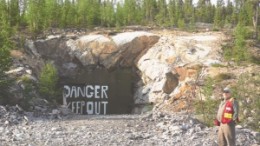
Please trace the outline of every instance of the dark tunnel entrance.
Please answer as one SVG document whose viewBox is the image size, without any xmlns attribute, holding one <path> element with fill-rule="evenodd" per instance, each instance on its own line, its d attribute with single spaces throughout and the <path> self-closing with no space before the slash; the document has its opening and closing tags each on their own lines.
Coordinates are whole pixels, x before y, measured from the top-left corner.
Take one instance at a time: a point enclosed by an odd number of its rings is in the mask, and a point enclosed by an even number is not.
<svg viewBox="0 0 260 146">
<path fill-rule="evenodd" d="M 134 101 L 133 97 L 134 91 L 134 84 L 138 76 L 134 73 L 132 68 L 121 68 L 113 71 L 109 71 L 105 69 L 97 69 L 90 71 L 86 71 L 78 73 L 77 77 L 70 77 L 62 78 L 60 83 L 63 89 L 63 104 L 67 106 L 74 113 L 80 114 L 95 115 L 118 114 L 130 114 L 134 106 Z"/>
</svg>

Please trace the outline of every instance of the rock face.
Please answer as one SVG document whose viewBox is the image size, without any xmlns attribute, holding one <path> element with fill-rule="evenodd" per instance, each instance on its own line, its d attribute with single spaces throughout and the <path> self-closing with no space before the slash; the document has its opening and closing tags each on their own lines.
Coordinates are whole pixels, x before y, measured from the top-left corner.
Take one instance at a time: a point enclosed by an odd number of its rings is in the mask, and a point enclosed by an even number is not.
<svg viewBox="0 0 260 146">
<path fill-rule="evenodd" d="M 96 34 L 92 34 L 75 37 L 63 36 L 59 35 L 55 36 L 49 36 L 45 39 L 33 41 L 28 40 L 26 43 L 26 47 L 31 56 L 34 56 L 35 60 L 41 59 L 52 62 L 57 68 L 61 80 L 59 84 L 72 84 L 76 85 L 89 84 L 99 85 L 101 84 L 110 85 L 109 90 L 110 98 L 113 102 L 117 100 L 117 104 L 129 102 L 127 109 L 117 109 L 117 114 L 127 110 L 133 106 L 132 103 L 133 99 L 132 94 L 132 85 L 135 81 L 135 65 L 141 56 L 146 53 L 148 49 L 158 42 L 159 36 L 151 33 L 139 31 L 141 32 L 129 32 L 121 33 L 111 36 Z M 165 90 L 171 90 L 172 86 L 168 85 L 164 85 Z M 111 97 L 117 97 L 118 99 L 111 99 Z M 133 70 L 131 75 L 127 74 Z M 124 71 L 124 69 L 128 69 L 130 71 Z M 174 79 L 169 76 L 170 80 Z M 128 99 L 130 95 L 132 99 Z M 119 99 L 121 97 L 126 99 Z M 39 77 L 39 73 L 37 73 Z"/>
<path fill-rule="evenodd" d="M 136 100 L 136 104 L 153 103 L 160 103 L 170 98 L 173 100 L 177 99 L 181 97 L 185 97 L 186 92 L 191 88 L 192 82 L 195 82 L 198 71 L 202 66 L 211 66 L 212 64 L 221 63 L 221 43 L 225 38 L 223 34 L 219 33 L 198 33 L 194 34 L 186 33 L 174 34 L 174 32 L 170 32 L 164 31 L 161 35 L 159 42 L 157 43 L 144 54 L 139 60 L 136 65 L 141 72 L 141 76 L 144 86 L 139 88 L 135 94 L 135 99 L 141 98 L 140 100 Z"/>
<path fill-rule="evenodd" d="M 221 43 L 226 37 L 221 33 L 200 33 L 194 34 L 182 32 L 178 33 L 170 31 L 157 32 L 153 33 L 139 31 L 137 32 L 125 32 L 110 36 L 98 34 L 92 34 L 81 36 L 48 36 L 46 40 L 27 41 L 26 45 L 30 53 L 36 58 L 40 58 L 53 61 L 59 72 L 59 75 L 64 79 L 72 80 L 76 83 L 82 81 L 83 75 L 93 72 L 93 70 L 100 69 L 112 70 L 120 68 L 132 68 L 137 72 L 141 80 L 134 81 L 134 103 L 140 106 L 153 103 L 158 104 L 170 98 L 175 99 L 182 98 L 191 87 L 192 83 L 195 81 L 199 66 L 209 66 L 221 62 Z"/>
<path fill-rule="evenodd" d="M 102 35 L 88 35 L 82 36 L 74 40 L 72 39 L 67 40 L 61 37 L 55 37 L 50 39 L 42 40 L 38 40 L 34 42 L 35 47 L 37 51 L 43 58 L 55 60 L 55 63 L 60 66 L 70 68 L 76 68 L 81 65 L 85 67 L 94 66 L 102 66 L 107 69 L 119 66 L 124 67 L 132 67 L 134 62 L 139 56 L 141 54 L 148 49 L 158 41 L 159 37 L 153 34 L 145 32 L 129 32 L 116 35 L 111 37 Z M 77 60 L 80 64 L 75 65 Z M 31 46 L 27 46 L 32 49 L 32 44 Z"/>
<path fill-rule="evenodd" d="M 79 73 L 88 70 L 88 71 L 92 70 L 96 68 L 104 68 L 108 70 L 115 68 L 120 68 L 133 67 L 135 62 L 140 58 L 141 54 L 145 53 L 146 51 L 158 41 L 159 37 L 151 33 L 143 32 L 127 32 L 129 33 L 124 33 L 113 36 L 97 35 L 89 35 L 81 36 L 71 39 L 67 36 L 50 36 L 43 40 L 37 40 L 33 42 L 29 40 L 27 41 L 26 46 L 27 50 L 30 50 L 31 54 L 37 58 L 43 58 L 44 60 L 48 60 L 53 61 L 58 69 L 60 76 L 65 77 L 75 77 L 79 76 Z"/>
</svg>

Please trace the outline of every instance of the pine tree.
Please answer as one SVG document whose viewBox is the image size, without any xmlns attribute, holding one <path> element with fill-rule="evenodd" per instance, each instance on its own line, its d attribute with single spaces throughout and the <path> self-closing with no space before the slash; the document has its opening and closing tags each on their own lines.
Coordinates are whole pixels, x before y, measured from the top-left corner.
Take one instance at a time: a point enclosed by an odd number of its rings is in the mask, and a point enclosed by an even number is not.
<svg viewBox="0 0 260 146">
<path fill-rule="evenodd" d="M 116 26 L 119 27 L 125 25 L 126 25 L 126 21 L 124 17 L 124 11 L 123 6 L 119 3 L 117 3 L 116 12 L 115 16 L 116 14 Z"/>
<path fill-rule="evenodd" d="M 28 3 L 28 9 L 27 16 L 26 16 L 29 26 L 29 28 L 32 32 L 37 33 L 38 33 L 44 30 L 46 26 L 46 21 L 45 16 L 46 18 L 45 9 L 45 0 L 29 0 Z"/>
<path fill-rule="evenodd" d="M 246 46 L 246 35 L 247 31 L 244 24 L 242 23 L 238 23 L 235 29 L 234 35 L 235 37 L 235 45 L 233 49 L 233 57 L 237 63 L 238 62 L 245 61 L 249 59 L 248 52 L 246 51 L 248 51 L 245 46 Z"/>
<path fill-rule="evenodd" d="M 176 17 L 175 15 L 177 22 L 177 26 L 180 28 L 184 28 L 185 27 L 184 14 L 184 10 L 183 1 L 182 0 L 178 0 L 177 2 L 176 9 Z"/>
<path fill-rule="evenodd" d="M 134 0 L 125 0 L 124 3 L 123 8 L 124 12 L 124 16 L 125 24 L 127 25 L 131 25 L 136 24 L 137 20 L 136 22 L 136 17 L 135 17 L 137 13 L 135 12 L 137 12 L 136 7 L 136 1 Z"/>
<path fill-rule="evenodd" d="M 71 0 L 64 0 L 66 1 L 62 2 L 61 13 L 62 11 L 61 18 L 61 27 L 65 28 L 71 26 L 73 25 L 71 24 L 75 24 L 74 21 L 76 20 L 73 18 L 77 18 L 77 16 L 75 16 L 76 13 L 73 9 L 74 6 Z"/>
<path fill-rule="evenodd" d="M 42 95 L 47 99 L 51 101 L 55 101 L 57 96 L 57 89 L 58 75 L 57 70 L 53 64 L 49 63 L 47 63 L 42 70 L 41 75 L 40 73 L 39 84 L 39 90 Z"/>
<path fill-rule="evenodd" d="M 191 0 L 185 0 L 184 7 L 184 13 L 185 11 L 184 16 L 185 23 L 189 24 L 194 23 L 195 20 L 191 20 L 194 19 L 195 19 L 194 16 L 193 1 Z"/>
<path fill-rule="evenodd" d="M 19 26 L 24 27 L 28 25 L 27 23 L 26 16 L 27 11 L 28 7 L 27 8 L 28 4 L 28 0 L 20 0 L 20 21 Z"/>
<path fill-rule="evenodd" d="M 212 5 L 210 0 L 199 0 L 198 3 L 198 5 L 195 10 L 196 12 L 196 19 L 198 22 L 213 23 L 214 20 L 215 6 L 216 5 Z"/>
<path fill-rule="evenodd" d="M 253 0 L 250 2 L 253 8 L 253 18 L 252 16 L 253 20 L 254 34 L 255 32 L 254 37 L 256 39 L 258 39 L 258 30 L 257 26 L 258 26 L 259 7 L 260 1 L 258 0 Z"/>
<path fill-rule="evenodd" d="M 57 0 L 46 0 L 46 8 L 45 6 L 46 10 L 45 8 L 46 14 L 46 27 L 58 27 L 61 20 L 60 21 L 61 15 L 61 7 Z"/>
<path fill-rule="evenodd" d="M 166 1 L 164 0 L 159 0 L 158 3 L 158 12 L 155 18 L 157 22 L 157 24 L 161 25 L 161 26 L 165 25 L 166 21 L 167 23 L 168 15 Z"/>
<path fill-rule="evenodd" d="M 216 10 L 215 5 L 213 5 L 209 2 L 208 6 L 207 4 L 207 9 L 206 13 L 209 14 L 207 16 L 206 23 L 213 23 L 214 22 L 215 10 Z"/>
<path fill-rule="evenodd" d="M 250 20 L 247 10 L 246 6 L 247 7 L 248 6 L 244 5 L 240 8 L 238 16 L 238 22 L 236 22 L 244 25 L 246 25 L 244 26 L 248 25 L 248 24 Z"/>
<path fill-rule="evenodd" d="M 224 1 L 222 0 L 218 0 L 217 3 L 217 7 L 215 11 L 214 23 L 214 27 L 217 28 L 222 28 L 224 25 L 224 21 L 225 19 L 223 11 L 224 9 L 223 10 L 224 5 Z"/>
<path fill-rule="evenodd" d="M 176 15 L 176 1 L 174 0 L 170 0 L 169 2 L 168 9 L 169 17 L 170 25 L 173 26 L 177 24 Z"/>
<path fill-rule="evenodd" d="M 69 27 L 76 27 L 77 25 L 77 21 L 78 23 L 77 18 L 78 18 L 77 9 L 76 1 L 74 0 L 70 0 L 71 4 L 70 2 L 70 8 L 68 14 L 67 20 Z"/>
<path fill-rule="evenodd" d="M 0 103 L 2 102 L 1 100 L 5 100 L 3 99 L 6 98 L 8 94 L 8 87 L 10 83 L 5 73 L 9 68 L 11 64 L 10 51 L 12 44 L 10 40 L 11 33 L 11 29 L 8 17 L 7 5 L 5 0 L 0 0 L 0 92 Z"/>
<path fill-rule="evenodd" d="M 231 24 L 232 24 L 232 18 L 233 12 L 234 10 L 232 9 L 234 9 L 233 4 L 230 0 L 228 0 L 226 10 L 226 15 L 227 13 L 226 19 L 226 23 Z"/>
<path fill-rule="evenodd" d="M 15 26 L 20 24 L 20 13 L 19 0 L 12 0 L 8 1 L 8 8 L 9 18 L 10 24 L 11 26 Z"/>
<path fill-rule="evenodd" d="M 142 6 L 144 19 L 146 22 L 153 23 L 154 19 L 155 19 L 156 11 L 156 7 L 157 3 L 156 0 L 143 0 L 142 2 Z"/>
<path fill-rule="evenodd" d="M 81 27 L 92 27 L 100 24 L 100 6 L 99 1 L 95 0 L 78 0 L 78 6 L 79 23 Z"/>
<path fill-rule="evenodd" d="M 100 9 L 101 12 L 100 13 L 101 25 L 104 26 L 108 27 L 113 26 L 115 26 L 115 15 L 114 10 L 113 3 L 108 1 L 106 1 L 102 3 Z"/>
</svg>

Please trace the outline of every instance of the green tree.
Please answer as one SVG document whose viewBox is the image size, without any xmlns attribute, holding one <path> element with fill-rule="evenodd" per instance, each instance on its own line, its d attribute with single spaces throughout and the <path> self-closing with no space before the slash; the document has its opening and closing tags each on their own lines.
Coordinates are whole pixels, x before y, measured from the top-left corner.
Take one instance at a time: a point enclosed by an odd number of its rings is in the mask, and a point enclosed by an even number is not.
<svg viewBox="0 0 260 146">
<path fill-rule="evenodd" d="M 46 25 L 47 29 L 49 27 L 58 27 L 60 22 L 61 22 L 61 6 L 58 2 L 58 0 L 46 0 L 46 5 L 45 9 L 46 15 Z"/>
<path fill-rule="evenodd" d="M 100 5 L 99 1 L 95 0 L 78 0 L 77 7 L 78 11 L 78 15 L 79 25 L 82 27 L 92 27 L 100 24 Z"/>
<path fill-rule="evenodd" d="M 10 51 L 10 50 L 12 47 L 12 43 L 10 39 L 11 33 L 11 29 L 10 24 L 8 20 L 7 6 L 5 0 L 0 0 L 0 93 L 1 91 L 0 98 L 0 102 L 5 99 L 8 95 L 8 89 L 10 84 L 10 80 L 8 78 L 5 73 L 9 68 L 11 64 Z"/>
<path fill-rule="evenodd" d="M 213 121 L 211 121 L 215 118 L 216 114 L 216 111 L 218 107 L 219 103 L 220 102 L 216 100 L 211 97 L 213 95 L 214 87 L 211 85 L 215 84 L 215 82 L 212 78 L 208 77 L 204 79 L 204 84 L 199 92 L 202 92 L 200 93 L 199 94 L 200 98 L 199 100 L 195 100 L 194 105 L 196 114 L 202 114 L 202 119 L 201 117 L 202 122 L 203 122 L 209 126 L 213 126 Z M 203 95 L 205 96 L 205 100 L 204 98 L 203 100 L 201 95 Z"/>
<path fill-rule="evenodd" d="M 58 74 L 56 69 L 54 65 L 50 63 L 47 63 L 42 70 L 40 75 L 39 82 L 39 90 L 40 92 L 46 99 L 51 100 L 56 100 L 57 96 L 57 91 Z"/>
<path fill-rule="evenodd" d="M 125 23 L 126 23 L 124 19 L 125 19 L 124 16 L 124 10 L 123 6 L 119 3 L 118 2 L 116 9 L 116 15 L 115 13 L 116 17 L 116 26 L 119 27 L 125 25 Z"/>
<path fill-rule="evenodd" d="M 194 26 L 191 26 L 196 24 L 194 24 L 195 22 L 195 14 L 193 4 L 193 0 L 185 0 L 184 7 L 184 13 L 185 11 L 184 16 L 185 23 L 189 24 L 191 28 L 192 27 Z"/>
<path fill-rule="evenodd" d="M 8 2 L 8 11 L 10 24 L 11 26 L 15 26 L 20 24 L 20 13 L 19 0 L 11 0 L 9 1 Z"/>
<path fill-rule="evenodd" d="M 246 43 L 245 39 L 246 41 L 247 30 L 244 25 L 244 24 L 239 23 L 236 27 L 235 30 L 234 34 L 235 38 L 235 45 L 233 49 L 233 57 L 237 63 L 238 62 L 245 61 L 249 59 L 248 50 L 246 48 Z"/>
<path fill-rule="evenodd" d="M 234 9 L 233 4 L 230 0 L 228 0 L 226 10 L 225 10 L 227 15 L 226 18 L 225 22 L 226 21 L 225 23 L 230 24 L 232 24 L 232 17 Z"/>
<path fill-rule="evenodd" d="M 177 24 L 176 15 L 176 1 L 174 0 L 170 0 L 168 6 L 168 11 L 169 17 L 170 25 L 173 26 Z"/>
<path fill-rule="evenodd" d="M 218 0 L 217 2 L 217 6 L 215 11 L 214 22 L 214 27 L 217 28 L 222 28 L 224 25 L 225 16 L 224 15 L 224 1 L 222 0 Z"/>
<path fill-rule="evenodd" d="M 46 24 L 45 17 L 46 17 L 45 10 L 45 0 L 28 0 L 28 11 L 26 16 L 29 26 L 29 28 L 32 32 L 37 33 L 42 32 L 45 28 Z"/>
<path fill-rule="evenodd" d="M 250 4 L 246 2 L 240 7 L 238 16 L 238 20 L 237 24 L 238 23 L 245 25 L 245 26 L 250 24 L 252 16 L 252 14 L 249 14 L 253 11 L 251 9 L 253 8 L 249 5 Z"/>
<path fill-rule="evenodd" d="M 124 14 L 123 12 L 124 16 L 124 24 L 127 25 L 131 25 L 136 24 L 138 20 L 136 18 L 137 14 L 137 10 L 136 1 L 134 0 L 125 0 L 124 3 L 123 8 Z"/>
<path fill-rule="evenodd" d="M 176 17 L 175 15 L 177 23 L 177 27 L 182 28 L 186 27 L 185 26 L 184 15 L 184 5 L 182 0 L 177 0 L 176 9 Z"/>
<path fill-rule="evenodd" d="M 258 0 L 250 0 L 249 3 L 252 7 L 253 12 L 252 12 L 253 14 L 252 19 L 254 30 L 254 38 L 258 39 L 258 30 L 257 26 L 258 26 L 259 7 L 260 1 Z"/>
<path fill-rule="evenodd" d="M 115 24 L 115 14 L 114 10 L 113 3 L 109 1 L 104 1 L 106 2 L 103 2 L 100 8 L 100 13 L 101 25 L 104 26 L 108 27 L 116 25 Z"/>
<path fill-rule="evenodd" d="M 215 10 L 213 5 L 211 4 L 210 0 L 199 0 L 198 3 L 196 10 L 196 17 L 197 21 L 202 22 L 208 23 L 212 23 L 213 22 L 214 14 L 214 10 Z"/>
<path fill-rule="evenodd" d="M 65 28 L 68 27 L 74 27 L 79 23 L 78 25 L 82 27 L 87 25 L 85 20 L 83 20 L 81 19 L 81 15 L 83 15 L 87 14 L 87 12 L 81 11 L 82 8 L 80 7 L 78 7 L 78 11 L 80 8 L 80 11 L 78 14 L 76 10 L 77 9 L 75 1 L 68 0 L 64 0 L 66 1 L 62 2 L 61 11 L 61 27 Z M 80 0 L 78 3 L 82 3 Z"/>
<path fill-rule="evenodd" d="M 28 25 L 27 22 L 26 16 L 27 14 L 26 15 L 27 11 L 28 7 L 27 8 L 28 4 L 28 0 L 24 0 L 20 1 L 20 21 L 19 26 L 22 27 L 26 27 Z"/>
<path fill-rule="evenodd" d="M 151 23 L 153 23 L 153 22 L 155 19 L 157 3 L 156 0 L 143 0 L 142 2 L 142 6 L 144 21 Z"/>
<path fill-rule="evenodd" d="M 158 3 L 158 12 L 155 18 L 157 23 L 158 24 L 162 26 L 166 24 L 167 21 L 168 23 L 168 14 L 167 9 L 166 0 L 159 0 Z"/>
</svg>

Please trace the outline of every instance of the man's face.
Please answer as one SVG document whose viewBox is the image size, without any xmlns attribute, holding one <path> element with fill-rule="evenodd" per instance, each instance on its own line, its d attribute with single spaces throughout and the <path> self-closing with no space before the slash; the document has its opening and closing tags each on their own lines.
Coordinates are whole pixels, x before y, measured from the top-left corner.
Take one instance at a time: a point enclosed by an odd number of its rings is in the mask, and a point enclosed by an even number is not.
<svg viewBox="0 0 260 146">
<path fill-rule="evenodd" d="M 224 91 L 223 94 L 224 99 L 227 99 L 231 97 L 231 93 L 229 92 Z"/>
</svg>

